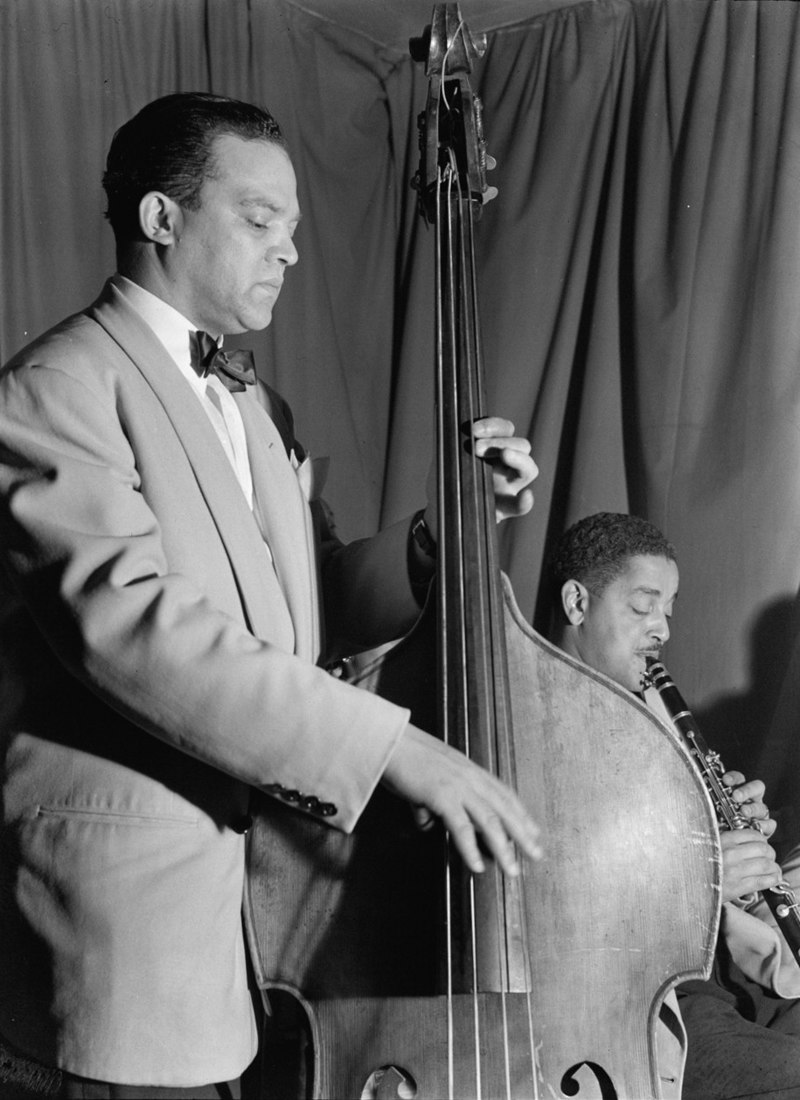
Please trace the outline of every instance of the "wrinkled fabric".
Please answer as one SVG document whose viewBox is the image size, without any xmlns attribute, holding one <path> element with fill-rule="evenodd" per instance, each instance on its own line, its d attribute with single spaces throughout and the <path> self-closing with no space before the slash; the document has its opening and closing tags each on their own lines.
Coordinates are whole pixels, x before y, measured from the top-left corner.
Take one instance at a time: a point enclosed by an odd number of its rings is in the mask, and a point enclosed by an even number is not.
<svg viewBox="0 0 800 1100">
<path fill-rule="evenodd" d="M 474 234 L 489 406 L 531 439 L 540 470 L 533 518 L 502 528 L 501 554 L 522 610 L 546 634 L 538 582 L 546 543 L 574 519 L 598 510 L 632 510 L 657 523 L 677 545 L 682 567 L 680 636 L 670 643 L 670 668 L 725 762 L 751 775 L 791 649 L 790 603 L 797 589 L 800 337 L 796 299 L 800 276 L 800 68 L 797 57 L 800 5 L 754 0 L 593 0 L 564 7 L 463 5 L 468 21 L 476 8 L 490 44 L 471 77 L 484 102 L 484 125 L 498 196 L 483 209 Z M 99 180 L 112 131 L 148 101 L 173 90 L 209 90 L 264 102 L 282 123 L 295 162 L 304 217 L 296 237 L 301 261 L 288 277 L 271 329 L 241 339 L 255 350 L 261 376 L 288 397 L 314 454 L 331 455 L 336 474 L 327 491 L 344 540 L 364 535 L 419 508 L 433 429 L 433 236 L 417 215 L 410 182 L 418 163 L 417 117 L 426 102 L 425 72 L 407 57 L 405 38 L 420 33 L 430 6 L 393 10 L 393 37 L 381 39 L 377 14 L 365 33 L 316 8 L 313 0 L 106 0 L 0 0 L 0 256 L 0 359 L 5 360 L 37 333 L 94 297 L 114 257 Z M 769 773 L 799 772 L 795 706 L 777 736 Z"/>
</svg>

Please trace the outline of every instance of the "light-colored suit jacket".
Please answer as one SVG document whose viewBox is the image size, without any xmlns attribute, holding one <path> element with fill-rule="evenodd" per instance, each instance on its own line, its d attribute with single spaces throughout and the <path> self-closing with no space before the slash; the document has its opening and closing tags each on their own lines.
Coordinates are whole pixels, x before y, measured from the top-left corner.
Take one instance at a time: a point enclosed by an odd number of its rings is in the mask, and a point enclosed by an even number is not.
<svg viewBox="0 0 800 1100">
<path fill-rule="evenodd" d="M 147 326 L 109 283 L 95 306 L 61 324 L 17 355 L 0 376 L 0 584 L 0 774 L 3 816 L 0 850 L 0 1033 L 27 1054 L 85 1077 L 134 1084 L 191 1085 L 237 1077 L 255 1054 L 256 1039 L 247 987 L 240 909 L 244 874 L 244 829 L 251 786 L 296 803 L 344 831 L 354 826 L 407 722 L 407 711 L 336 680 L 316 666 L 321 646 L 320 565 L 335 627 L 367 646 L 405 631 L 416 609 L 405 571 L 406 524 L 344 549 L 330 541 L 320 562 L 309 505 L 287 453 L 292 427 L 278 398 L 264 391 L 237 396 L 247 434 L 261 531 L 198 399 Z"/>
</svg>

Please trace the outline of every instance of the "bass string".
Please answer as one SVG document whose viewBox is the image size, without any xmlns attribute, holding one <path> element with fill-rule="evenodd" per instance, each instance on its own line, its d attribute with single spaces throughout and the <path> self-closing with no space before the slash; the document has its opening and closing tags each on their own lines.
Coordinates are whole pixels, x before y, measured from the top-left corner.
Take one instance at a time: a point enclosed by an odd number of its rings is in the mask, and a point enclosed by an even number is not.
<svg viewBox="0 0 800 1100">
<path fill-rule="evenodd" d="M 491 712 L 485 725 L 493 734 L 485 739 L 490 771 L 513 780 L 513 747 L 510 731 L 510 709 L 501 608 L 493 496 L 485 464 L 472 453 L 467 457 L 469 502 L 464 501 L 465 487 L 461 477 L 454 477 L 449 488 L 454 501 L 444 498 L 449 457 L 438 453 L 440 517 L 452 516 L 456 531 L 441 528 L 443 559 L 450 561 L 448 539 L 455 543 L 458 576 L 452 584 L 442 583 L 442 639 L 458 639 L 456 666 L 467 665 L 468 633 L 464 617 L 468 588 L 463 550 L 467 544 L 476 551 L 472 564 L 478 577 L 474 589 L 478 596 L 478 637 L 484 640 L 477 666 L 491 700 Z M 477 322 L 477 294 L 474 275 L 474 242 L 470 200 L 463 193 L 451 154 L 436 197 L 437 253 L 437 317 L 437 434 L 440 441 L 458 441 L 462 425 L 484 415 Z M 512 1099 L 512 1065 L 508 1019 L 510 923 L 519 930 L 525 975 L 531 974 L 531 957 L 523 882 L 506 883 L 495 866 L 488 873 L 493 875 L 496 966 L 501 979 L 502 1038 L 506 1095 Z M 476 1097 L 482 1097 L 481 1051 L 483 1047 L 479 998 L 479 944 L 474 876 L 469 876 L 469 909 L 473 998 L 472 1002 Z M 451 690 L 459 695 L 459 710 L 466 720 L 463 735 L 467 755 L 472 756 L 469 695 L 465 678 L 452 690 L 448 665 L 450 646 L 443 643 L 445 692 L 443 709 L 445 738 L 450 739 Z M 447 846 L 446 886 L 449 1078 L 453 1094 L 453 960 L 450 850 Z M 531 982 L 525 982 L 529 1078 L 526 1095 L 539 1098 Z M 457 379 L 445 377 L 444 346 L 459 350 L 462 370 Z M 448 303 L 461 302 L 467 316 L 458 319 L 453 308 L 446 312 L 441 283 L 447 281 Z M 465 511 L 476 518 L 475 531 L 464 529 Z M 446 217 L 442 217 L 440 195 L 443 190 L 446 197 Z"/>
</svg>

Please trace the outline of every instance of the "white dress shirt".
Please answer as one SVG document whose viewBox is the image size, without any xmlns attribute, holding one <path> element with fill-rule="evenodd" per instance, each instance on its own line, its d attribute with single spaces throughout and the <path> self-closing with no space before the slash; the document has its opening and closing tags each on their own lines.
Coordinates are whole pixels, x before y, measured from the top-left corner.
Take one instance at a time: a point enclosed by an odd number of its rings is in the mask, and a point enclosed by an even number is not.
<svg viewBox="0 0 800 1100">
<path fill-rule="evenodd" d="M 114 284 L 131 307 L 141 316 L 164 346 L 196 396 L 209 419 L 232 466 L 249 506 L 253 508 L 253 485 L 245 433 L 241 415 L 233 395 L 214 374 L 202 379 L 191 365 L 190 333 L 197 331 L 196 326 L 167 303 L 124 276 L 117 274 L 113 277 Z"/>
</svg>

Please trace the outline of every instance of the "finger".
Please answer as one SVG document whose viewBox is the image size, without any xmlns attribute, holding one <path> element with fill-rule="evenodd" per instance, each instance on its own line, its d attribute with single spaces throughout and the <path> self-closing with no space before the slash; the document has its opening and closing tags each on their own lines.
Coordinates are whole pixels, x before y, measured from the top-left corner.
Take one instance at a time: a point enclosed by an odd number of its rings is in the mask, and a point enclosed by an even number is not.
<svg viewBox="0 0 800 1100">
<path fill-rule="evenodd" d="M 505 875 L 516 877 L 520 872 L 520 866 L 515 847 L 497 814 L 482 815 L 478 821 L 463 820 L 451 830 L 451 836 L 467 866 L 475 873 L 482 873 L 485 869 L 485 863 L 478 848 L 478 838 Z"/>
<path fill-rule="evenodd" d="M 741 772 L 735 771 L 727 771 L 722 777 L 723 784 L 728 787 L 737 787 L 745 782 L 745 777 Z"/>
<path fill-rule="evenodd" d="M 424 806 L 428 812 L 440 818 L 469 869 L 479 873 L 485 866 L 479 847 L 479 838 L 505 871 L 512 874 L 516 859 L 510 841 L 516 841 L 523 854 L 535 859 L 541 854 L 538 844 L 538 829 L 518 798 L 504 783 L 460 753 L 409 724 L 387 765 L 381 782 L 417 807 Z"/>
<path fill-rule="evenodd" d="M 464 814 L 452 818 L 446 822 L 450 838 L 468 869 L 477 875 L 485 871 L 485 863 L 480 853 L 475 830 L 468 816 Z"/>
<path fill-rule="evenodd" d="M 765 802 L 759 797 L 754 799 L 749 799 L 741 804 L 741 809 L 745 812 L 747 816 L 754 817 L 769 817 L 769 809 Z"/>
<path fill-rule="evenodd" d="M 515 845 L 508 835 L 504 826 L 498 815 L 492 814 L 482 820 L 479 826 L 481 838 L 491 854 L 506 876 L 515 877 L 520 874 L 520 864 L 517 854 Z"/>
<path fill-rule="evenodd" d="M 475 420 L 472 424 L 472 433 L 474 438 L 501 437 L 514 437 L 514 423 L 504 418 L 498 417 L 485 417 Z"/>
<path fill-rule="evenodd" d="M 748 900 L 755 894 L 775 886 L 780 880 L 780 875 L 766 875 L 745 878 L 735 884 L 728 884 L 723 887 L 723 901 L 730 901 L 736 899 Z"/>
<path fill-rule="evenodd" d="M 506 447 L 496 451 L 491 448 L 485 449 L 480 457 L 491 466 L 493 479 L 496 492 L 516 492 L 528 485 L 539 475 L 538 467 L 528 451 L 523 448 Z"/>
<path fill-rule="evenodd" d="M 516 496 L 496 499 L 496 517 L 498 521 L 513 517 L 524 516 L 532 510 L 534 503 L 534 495 L 531 490 L 525 489 Z"/>
<path fill-rule="evenodd" d="M 521 437 L 504 437 L 476 439 L 474 443 L 474 453 L 479 457 L 495 462 L 501 459 L 510 462 L 515 460 L 515 455 L 530 455 L 532 447 L 529 440 Z"/>
<path fill-rule="evenodd" d="M 750 781 L 736 785 L 733 791 L 733 797 L 739 802 L 762 802 L 766 787 L 761 780 L 752 780 Z"/>
<path fill-rule="evenodd" d="M 775 853 L 765 837 L 760 831 L 748 828 L 720 832 L 720 839 L 723 855 L 727 863 L 740 865 L 749 859 L 763 858 L 774 859 Z"/>
<path fill-rule="evenodd" d="M 436 823 L 436 816 L 426 807 L 422 805 L 417 805 L 412 808 L 412 814 L 417 828 L 421 831 L 427 831 L 433 828 Z"/>
<path fill-rule="evenodd" d="M 743 883 L 750 882 L 752 887 L 752 881 L 759 877 L 770 878 L 776 881 L 781 877 L 781 871 L 779 865 L 772 859 L 768 857 L 754 858 L 746 860 L 740 864 L 736 864 L 725 868 L 725 877 L 735 883 Z"/>
<path fill-rule="evenodd" d="M 475 815 L 475 822 L 485 842 L 495 855 L 494 842 L 496 842 L 497 850 L 508 856 L 508 844 L 517 845 L 523 854 L 533 859 L 541 858 L 540 830 L 528 813 L 518 797 L 492 777 L 493 787 Z"/>
<path fill-rule="evenodd" d="M 723 878 L 726 889 L 732 894 L 740 896 L 755 889 L 761 889 L 778 881 L 783 873 L 774 858 L 770 848 L 760 853 L 741 860 L 736 852 L 734 858 L 724 860 L 723 869 Z"/>
<path fill-rule="evenodd" d="M 467 813 L 449 814 L 445 822 L 451 838 L 465 864 L 473 873 L 480 874 L 486 867 L 478 842 L 479 838 L 487 852 L 498 864 L 503 873 L 514 878 L 520 874 L 520 862 L 514 841 L 510 836 L 501 817 L 497 814 L 480 810 L 471 817 Z M 538 859 L 542 853 L 538 840 L 538 829 L 531 821 L 529 826 L 514 825 L 518 834 L 520 847 L 529 858 Z"/>
<path fill-rule="evenodd" d="M 777 884 L 781 879 L 782 875 L 779 867 L 776 865 L 771 868 L 765 869 L 750 875 L 745 881 L 745 885 L 742 890 L 742 894 L 765 890 Z"/>
<path fill-rule="evenodd" d="M 739 847 L 745 847 L 749 845 L 756 846 L 761 846 L 765 842 L 757 830 L 747 827 L 741 828 L 727 829 L 720 831 L 720 840 L 723 850 Z"/>
<path fill-rule="evenodd" d="M 752 821 L 757 820 L 766 820 L 769 816 L 769 809 L 765 803 L 761 800 L 745 802 L 739 806 L 739 810 L 742 816 Z"/>
<path fill-rule="evenodd" d="M 771 820 L 769 808 L 761 801 L 738 805 L 737 811 L 741 818 L 750 828 L 755 829 L 764 834 L 769 835 L 777 828 L 777 823 L 769 824 Z"/>
</svg>

